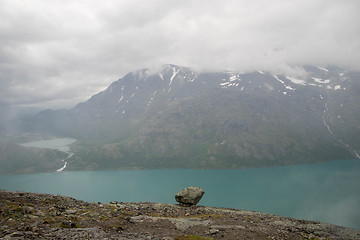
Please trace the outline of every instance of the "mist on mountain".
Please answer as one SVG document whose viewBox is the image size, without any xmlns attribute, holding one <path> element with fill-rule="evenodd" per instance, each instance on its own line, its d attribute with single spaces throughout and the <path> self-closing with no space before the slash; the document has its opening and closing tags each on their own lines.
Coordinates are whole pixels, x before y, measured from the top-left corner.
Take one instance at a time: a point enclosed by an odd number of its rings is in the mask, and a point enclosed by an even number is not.
<svg viewBox="0 0 360 240">
<path fill-rule="evenodd" d="M 158 71 L 143 69 L 131 72 L 111 84 L 107 89 L 96 94 L 86 101 L 78 104 L 71 109 L 53 110 L 45 110 L 22 122 L 21 130 L 32 136 L 71 137 L 79 140 L 70 147 L 75 154 L 69 160 L 68 170 L 143 168 L 237 168 L 260 167 L 314 163 L 337 159 L 356 158 L 360 149 L 359 130 L 360 109 L 357 104 L 360 100 L 358 94 L 360 88 L 359 73 L 336 67 L 320 67 L 306 66 L 302 69 L 307 73 L 302 77 L 276 74 L 260 71 L 245 73 L 227 72 L 197 72 L 189 68 L 169 64 L 161 66 Z"/>
</svg>

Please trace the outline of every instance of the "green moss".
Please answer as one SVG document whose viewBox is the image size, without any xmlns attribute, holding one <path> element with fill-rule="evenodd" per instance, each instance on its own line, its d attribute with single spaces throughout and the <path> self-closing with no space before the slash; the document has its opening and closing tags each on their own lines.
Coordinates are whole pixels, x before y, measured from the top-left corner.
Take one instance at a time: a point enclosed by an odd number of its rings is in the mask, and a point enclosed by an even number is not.
<svg viewBox="0 0 360 240">
<path fill-rule="evenodd" d="M 73 222 L 65 223 L 66 222 L 61 222 L 58 226 L 58 227 L 63 228 L 81 228 L 81 226 Z"/>
<path fill-rule="evenodd" d="M 135 212 L 131 211 L 122 211 L 122 215 L 127 216 L 135 216 Z"/>
<path fill-rule="evenodd" d="M 49 224 L 56 223 L 57 222 L 56 218 L 53 218 L 49 216 L 47 216 L 43 219 L 43 223 L 45 224 Z"/>
<path fill-rule="evenodd" d="M 123 225 L 119 222 L 115 222 L 111 224 L 104 226 L 106 227 L 113 230 L 117 231 L 121 231 L 125 229 L 124 228 Z"/>
</svg>

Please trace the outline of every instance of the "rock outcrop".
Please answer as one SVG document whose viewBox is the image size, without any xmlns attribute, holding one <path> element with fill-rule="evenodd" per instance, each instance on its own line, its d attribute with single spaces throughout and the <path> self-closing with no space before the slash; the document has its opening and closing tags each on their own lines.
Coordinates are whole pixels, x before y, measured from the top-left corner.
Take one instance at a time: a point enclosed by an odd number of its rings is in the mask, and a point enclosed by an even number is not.
<svg viewBox="0 0 360 240">
<path fill-rule="evenodd" d="M 183 205 L 190 206 L 196 205 L 201 199 L 205 192 L 201 188 L 197 187 L 189 187 L 182 190 L 175 195 L 175 200 L 179 203 Z"/>
</svg>

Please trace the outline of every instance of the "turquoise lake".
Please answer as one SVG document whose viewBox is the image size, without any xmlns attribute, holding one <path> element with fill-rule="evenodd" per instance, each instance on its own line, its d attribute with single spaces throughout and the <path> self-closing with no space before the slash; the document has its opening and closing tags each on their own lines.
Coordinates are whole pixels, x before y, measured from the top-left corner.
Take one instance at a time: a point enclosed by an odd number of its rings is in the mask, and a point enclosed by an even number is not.
<svg viewBox="0 0 360 240">
<path fill-rule="evenodd" d="M 318 164 L 236 170 L 189 170 L 185 169 L 163 170 L 129 170 L 95 171 L 60 172 L 19 175 L 0 175 L 0 188 L 6 190 L 56 194 L 64 195 L 91 202 L 108 202 L 112 201 L 135 202 L 153 202 L 176 203 L 174 196 L 181 189 L 190 186 L 202 187 L 206 193 L 198 205 L 233 208 L 258 211 L 303 219 L 314 220 L 360 229 L 360 160 L 354 159 L 352 160 L 339 160 Z"/>
<path fill-rule="evenodd" d="M 0 189 L 57 194 L 69 196 L 79 199 L 94 202 L 108 202 L 113 201 L 136 202 L 144 201 L 153 202 L 176 203 L 173 196 L 182 188 L 190 186 L 198 186 L 203 188 L 206 192 L 199 205 L 234 208 L 258 211 L 297 218 L 321 221 L 360 229 L 360 160 L 340 160 L 322 164 L 238 170 L 131 170 L 97 171 L 47 173 L 23 175 L 0 175 Z"/>
</svg>

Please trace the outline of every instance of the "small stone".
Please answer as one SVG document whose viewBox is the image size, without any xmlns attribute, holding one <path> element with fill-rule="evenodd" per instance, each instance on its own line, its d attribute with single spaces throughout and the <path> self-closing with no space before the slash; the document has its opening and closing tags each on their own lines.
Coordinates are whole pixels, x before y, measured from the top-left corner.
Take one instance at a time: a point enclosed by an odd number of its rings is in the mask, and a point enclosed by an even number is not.
<svg viewBox="0 0 360 240">
<path fill-rule="evenodd" d="M 76 227 L 76 223 L 75 223 L 71 221 L 66 220 L 62 222 L 61 225 L 62 227 L 67 228 L 75 228 Z"/>
<path fill-rule="evenodd" d="M 210 229 L 209 233 L 212 235 L 214 235 L 220 232 L 219 231 L 218 229 Z"/>
<path fill-rule="evenodd" d="M 66 210 L 66 213 L 69 214 L 75 214 L 78 212 L 76 210 L 70 209 L 71 210 Z"/>
<path fill-rule="evenodd" d="M 175 195 L 175 200 L 179 203 L 188 206 L 196 205 L 201 199 L 205 192 L 201 188 L 197 187 L 189 187 L 182 190 Z"/>
</svg>

